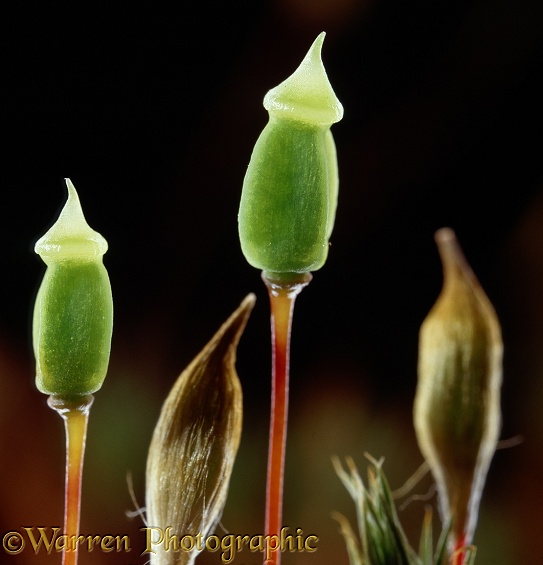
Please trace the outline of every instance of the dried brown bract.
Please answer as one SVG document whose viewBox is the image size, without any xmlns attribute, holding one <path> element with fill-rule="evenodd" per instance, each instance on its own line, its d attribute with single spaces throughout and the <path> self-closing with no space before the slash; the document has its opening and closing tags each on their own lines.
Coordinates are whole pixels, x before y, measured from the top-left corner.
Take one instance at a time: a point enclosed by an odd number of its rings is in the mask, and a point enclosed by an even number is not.
<svg viewBox="0 0 543 565">
<path fill-rule="evenodd" d="M 242 425 L 242 391 L 235 367 L 237 345 L 255 302 L 255 295 L 248 295 L 239 307 L 223 325 L 212 339 L 178 378 L 164 404 L 152 439 L 147 462 L 146 481 L 147 526 L 163 532 L 168 528 L 180 540 L 183 536 L 200 537 L 205 545 L 205 537 L 211 533 L 221 517 L 226 500 L 230 477 L 239 445 Z M 191 564 L 198 552 L 197 546 L 191 551 L 156 543 L 151 554 L 151 564 L 162 565 L 175 563 Z"/>
</svg>

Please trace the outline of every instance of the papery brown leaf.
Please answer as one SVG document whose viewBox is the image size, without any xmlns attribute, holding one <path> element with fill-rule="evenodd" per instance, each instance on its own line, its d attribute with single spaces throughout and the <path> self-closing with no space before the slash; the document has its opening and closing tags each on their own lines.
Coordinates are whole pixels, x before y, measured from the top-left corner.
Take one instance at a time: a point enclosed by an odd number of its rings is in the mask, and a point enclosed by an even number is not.
<svg viewBox="0 0 543 565">
<path fill-rule="evenodd" d="M 255 296 L 250 294 L 179 377 L 165 401 L 153 435 L 147 461 L 146 480 L 147 537 L 158 541 L 161 534 L 171 527 L 170 534 L 180 539 L 187 535 L 204 540 L 211 533 L 221 517 L 226 500 L 230 477 L 239 445 L 242 425 L 242 391 L 235 367 L 237 345 L 255 302 Z M 160 543 L 156 543 L 150 556 L 152 565 L 191 564 L 199 552 L 197 548 L 190 552 Z"/>
</svg>

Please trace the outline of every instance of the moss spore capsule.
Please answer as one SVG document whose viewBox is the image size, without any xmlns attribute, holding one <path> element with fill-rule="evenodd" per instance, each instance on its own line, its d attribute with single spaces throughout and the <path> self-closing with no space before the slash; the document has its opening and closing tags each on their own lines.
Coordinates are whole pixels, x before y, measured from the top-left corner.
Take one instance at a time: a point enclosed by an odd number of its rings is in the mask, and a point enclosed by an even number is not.
<svg viewBox="0 0 543 565">
<path fill-rule="evenodd" d="M 500 326 L 493 307 L 466 261 L 452 229 L 444 228 L 435 234 L 443 265 L 444 279 L 442 292 L 421 327 L 419 341 L 418 381 L 414 407 L 414 420 L 419 446 L 436 480 L 441 510 L 445 522 L 451 521 L 451 542 L 455 549 L 470 543 L 475 529 L 480 500 L 487 472 L 497 444 L 501 425 L 500 392 L 502 377 L 502 343 Z"/>
<path fill-rule="evenodd" d="M 329 82 L 320 56 L 325 34 L 321 33 L 296 71 L 285 81 L 267 93 L 263 103 L 269 114 L 269 120 L 256 143 L 244 181 L 238 220 L 240 240 L 243 253 L 250 264 L 268 273 L 270 278 L 288 279 L 291 274 L 311 272 L 322 267 L 326 260 L 337 207 L 338 181 L 336 150 L 330 126 L 342 118 L 343 109 Z"/>
<path fill-rule="evenodd" d="M 92 394 L 100 388 L 105 378 L 109 361 L 113 319 L 112 294 L 108 275 L 101 259 L 107 250 L 107 242 L 101 235 L 89 227 L 84 217 L 76 190 L 67 178 L 68 199 L 57 221 L 35 245 L 35 250 L 46 263 L 47 268 L 36 298 L 33 323 L 33 343 L 36 360 L 36 385 L 41 392 L 55 396 L 69 397 Z"/>
</svg>

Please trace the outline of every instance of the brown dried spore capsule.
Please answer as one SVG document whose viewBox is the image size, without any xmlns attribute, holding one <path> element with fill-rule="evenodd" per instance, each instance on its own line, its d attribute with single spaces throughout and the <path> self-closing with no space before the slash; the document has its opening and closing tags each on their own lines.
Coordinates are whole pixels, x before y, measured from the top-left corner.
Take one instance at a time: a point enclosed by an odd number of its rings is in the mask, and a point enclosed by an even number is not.
<svg viewBox="0 0 543 565">
<path fill-rule="evenodd" d="M 436 240 L 443 265 L 444 279 L 442 292 L 421 327 L 419 341 L 418 382 L 414 408 L 414 422 L 420 448 L 431 469 L 437 484 L 441 511 L 445 522 L 451 521 L 451 544 L 470 543 L 475 528 L 480 500 L 488 469 L 496 447 L 501 426 L 500 397 L 503 347 L 500 326 L 494 309 L 464 257 L 452 229 L 445 228 L 436 232 Z"/>
</svg>

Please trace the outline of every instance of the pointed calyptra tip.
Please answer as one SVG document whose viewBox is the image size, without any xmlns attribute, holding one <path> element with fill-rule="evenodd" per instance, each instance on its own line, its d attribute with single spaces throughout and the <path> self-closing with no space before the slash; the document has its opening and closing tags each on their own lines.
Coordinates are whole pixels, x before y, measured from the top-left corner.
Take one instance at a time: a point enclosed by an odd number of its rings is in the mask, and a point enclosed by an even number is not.
<svg viewBox="0 0 543 565">
<path fill-rule="evenodd" d="M 106 240 L 89 226 L 85 219 L 78 195 L 72 182 L 67 177 L 68 198 L 66 203 L 54 225 L 36 242 L 35 250 L 46 263 L 48 259 L 55 261 L 91 258 L 103 255 L 107 251 L 108 245 Z"/>
<path fill-rule="evenodd" d="M 270 113 L 279 112 L 285 117 L 317 125 L 330 125 L 340 120 L 343 116 L 343 107 L 337 98 L 328 79 L 321 57 L 321 53 L 325 32 L 322 32 L 315 40 L 301 64 L 291 76 L 267 93 L 264 100 L 264 106 Z"/>
<path fill-rule="evenodd" d="M 444 275 L 444 283 L 448 285 L 451 281 L 461 279 L 467 284 L 478 287 L 480 286 L 478 281 L 474 274 L 463 253 L 455 233 L 451 228 L 446 227 L 438 230 L 434 236 L 442 263 Z"/>
</svg>

